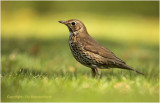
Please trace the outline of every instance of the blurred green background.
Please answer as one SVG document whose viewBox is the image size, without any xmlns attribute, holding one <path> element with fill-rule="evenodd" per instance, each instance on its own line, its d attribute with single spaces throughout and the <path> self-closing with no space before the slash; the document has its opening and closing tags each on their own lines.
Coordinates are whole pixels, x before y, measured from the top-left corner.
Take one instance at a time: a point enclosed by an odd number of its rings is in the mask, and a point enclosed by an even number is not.
<svg viewBox="0 0 160 103">
<path fill-rule="evenodd" d="M 66 37 L 68 36 L 67 28 L 58 23 L 57 21 L 62 20 L 66 20 L 74 18 L 83 21 L 87 28 L 89 33 L 93 36 L 101 37 L 105 37 L 109 39 L 113 39 L 124 40 L 129 41 L 134 40 L 147 43 L 149 42 L 154 43 L 158 43 L 158 17 L 159 13 L 158 8 L 158 2 L 153 1 L 139 2 L 140 1 L 135 2 L 123 1 L 125 2 L 117 1 L 102 1 L 98 2 L 94 1 L 82 1 L 78 2 L 74 1 L 68 1 L 64 2 L 56 1 L 46 1 L 48 2 L 42 1 L 39 2 L 35 1 L 26 2 L 24 1 L 18 2 L 12 1 L 14 2 L 2 2 L 2 37 L 13 37 L 24 38 L 28 37 L 43 38 L 52 38 L 61 36 Z"/>
<path fill-rule="evenodd" d="M 2 88 L 2 101 L 12 101 L 16 102 L 21 101 L 58 101 L 65 102 L 63 101 L 96 102 L 100 101 L 103 102 L 111 101 L 120 102 L 146 102 L 159 101 L 159 1 L 2 1 L 1 4 L 1 46 L 2 56 L 1 54 L 2 72 L 1 82 Z M 68 20 L 70 19 L 76 19 L 80 20 L 85 24 L 90 35 L 96 39 L 99 43 L 113 51 L 116 55 L 126 61 L 128 65 L 144 73 L 146 76 L 141 76 L 133 72 L 119 69 L 103 70 L 101 79 L 99 80 L 91 78 L 90 69 L 81 65 L 73 58 L 68 45 L 69 32 L 67 27 L 57 22 L 60 20 Z M 13 97 L 15 96 L 22 96 L 20 97 Z M 42 96 L 44 97 L 37 97 Z"/>
</svg>

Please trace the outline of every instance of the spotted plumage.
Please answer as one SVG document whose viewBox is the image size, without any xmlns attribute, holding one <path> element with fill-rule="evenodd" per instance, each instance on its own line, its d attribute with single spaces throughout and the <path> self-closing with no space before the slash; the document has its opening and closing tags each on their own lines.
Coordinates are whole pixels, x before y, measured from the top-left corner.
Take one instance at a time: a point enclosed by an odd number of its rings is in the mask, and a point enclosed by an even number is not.
<svg viewBox="0 0 160 103">
<path fill-rule="evenodd" d="M 92 75 L 95 76 L 97 70 L 98 76 L 99 78 L 101 74 L 101 70 L 99 69 L 108 68 L 119 68 L 136 71 L 137 73 L 141 74 L 143 74 L 138 71 L 130 67 L 122 60 L 115 56 L 115 54 L 108 49 L 102 46 L 88 34 L 87 30 L 85 26 L 81 21 L 74 19 L 66 21 L 59 21 L 60 23 L 65 24 L 68 28 L 70 33 L 69 40 L 69 45 L 72 53 L 75 59 L 82 64 L 92 69 Z"/>
</svg>

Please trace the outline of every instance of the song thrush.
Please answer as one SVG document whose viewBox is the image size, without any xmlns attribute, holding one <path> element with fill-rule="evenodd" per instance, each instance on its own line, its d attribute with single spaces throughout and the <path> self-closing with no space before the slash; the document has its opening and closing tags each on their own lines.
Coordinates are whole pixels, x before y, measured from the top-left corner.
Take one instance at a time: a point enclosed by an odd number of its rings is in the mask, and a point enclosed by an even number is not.
<svg viewBox="0 0 160 103">
<path fill-rule="evenodd" d="M 75 19 L 70 19 L 72 20 L 64 21 L 59 21 L 60 23 L 65 24 L 68 28 L 70 33 L 69 40 L 69 45 L 72 53 L 75 59 L 82 64 L 90 68 L 91 68 L 92 72 L 92 76 L 96 77 L 95 76 L 97 70 L 98 75 L 98 79 L 99 78 L 101 74 L 101 70 L 99 69 L 105 68 L 109 69 L 110 68 L 120 68 L 130 70 L 132 70 L 140 74 L 142 74 L 142 73 L 130 67 L 123 61 L 117 57 L 116 58 L 115 54 L 108 49 L 102 46 L 88 34 L 87 30 L 84 24 L 80 21 Z"/>
</svg>

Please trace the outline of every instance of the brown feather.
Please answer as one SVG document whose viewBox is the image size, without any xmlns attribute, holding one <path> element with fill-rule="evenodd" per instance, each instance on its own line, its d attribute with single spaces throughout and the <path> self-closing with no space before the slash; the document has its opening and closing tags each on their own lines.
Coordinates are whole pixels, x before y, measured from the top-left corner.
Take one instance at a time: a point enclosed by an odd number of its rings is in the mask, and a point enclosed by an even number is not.
<svg viewBox="0 0 160 103">
<path fill-rule="evenodd" d="M 70 48 L 72 53 L 76 60 L 80 62 L 82 64 L 88 67 L 92 68 L 92 72 L 96 72 L 93 70 L 96 69 L 99 75 L 101 74 L 100 71 L 100 69 L 105 68 L 118 68 L 130 70 L 136 71 L 137 73 L 141 74 L 143 74 L 138 71 L 130 67 L 122 60 L 117 57 L 116 57 L 114 53 L 108 49 L 102 46 L 88 34 L 87 30 L 85 26 L 81 21 L 73 19 L 66 21 L 58 21 L 61 23 L 67 25 L 67 28 L 68 26 L 70 32 L 69 43 Z"/>
<path fill-rule="evenodd" d="M 80 40 L 82 40 L 80 42 L 84 43 L 81 45 L 83 45 L 85 50 L 89 51 L 102 56 L 103 57 L 107 59 L 112 59 L 118 61 L 116 62 L 126 63 L 120 59 L 119 58 L 115 56 L 115 54 L 108 49 L 103 47 L 104 46 L 102 46 L 95 40 L 91 37 L 91 36 L 87 35 L 83 38 L 81 36 Z"/>
</svg>

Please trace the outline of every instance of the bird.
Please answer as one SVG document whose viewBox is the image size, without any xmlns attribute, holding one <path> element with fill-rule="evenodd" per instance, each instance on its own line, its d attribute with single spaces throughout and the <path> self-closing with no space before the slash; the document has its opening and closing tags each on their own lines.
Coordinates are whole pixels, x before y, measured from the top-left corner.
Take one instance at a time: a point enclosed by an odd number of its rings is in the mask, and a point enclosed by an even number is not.
<svg viewBox="0 0 160 103">
<path fill-rule="evenodd" d="M 79 20 L 75 19 L 71 19 L 69 20 L 65 21 L 61 20 L 63 21 L 58 21 L 58 22 L 64 24 L 68 27 L 70 33 L 69 40 L 69 45 L 71 52 L 75 59 L 83 65 L 88 67 L 91 68 L 92 75 L 94 78 L 97 74 L 98 79 L 99 78 L 101 77 L 101 69 L 119 68 L 122 69 L 131 70 L 136 72 L 137 73 L 144 75 L 144 74 L 138 71 L 127 65 L 124 61 L 119 58 L 110 50 L 101 45 L 94 39 L 89 35 L 85 26 L 83 22 Z"/>
</svg>

